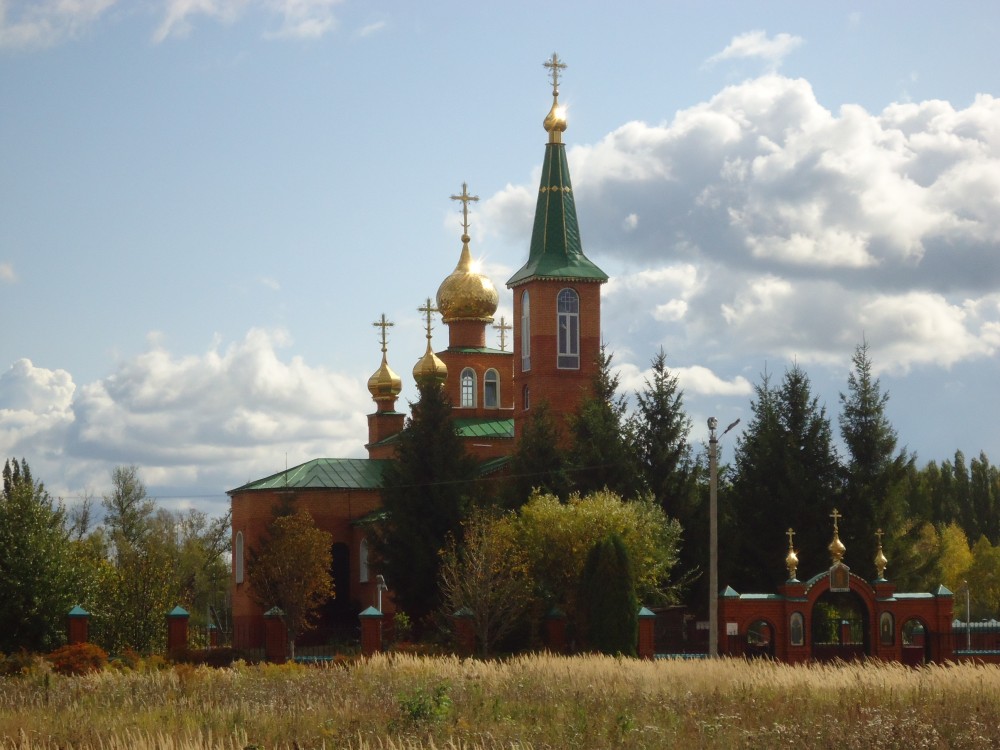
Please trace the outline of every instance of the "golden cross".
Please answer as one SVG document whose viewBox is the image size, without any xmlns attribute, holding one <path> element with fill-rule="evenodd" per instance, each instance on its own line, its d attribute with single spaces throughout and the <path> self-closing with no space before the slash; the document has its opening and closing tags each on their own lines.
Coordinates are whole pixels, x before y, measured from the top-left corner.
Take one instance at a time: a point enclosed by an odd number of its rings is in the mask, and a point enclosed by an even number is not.
<svg viewBox="0 0 1000 750">
<path fill-rule="evenodd" d="M 553 87 L 553 95 L 558 97 L 558 84 L 559 72 L 567 67 L 567 65 L 559 60 L 557 53 L 554 52 L 551 58 L 542 65 L 550 70 L 550 77 Z"/>
<path fill-rule="evenodd" d="M 830 516 L 834 521 L 834 532 L 837 533 L 839 532 L 838 525 L 838 521 L 842 516 L 835 507 Z"/>
<path fill-rule="evenodd" d="M 501 316 L 499 325 L 494 325 L 493 328 L 500 331 L 500 350 L 505 352 L 506 340 L 506 332 L 512 330 L 512 325 L 506 324 L 505 317 Z"/>
<path fill-rule="evenodd" d="M 395 324 L 389 321 L 384 313 L 383 313 L 378 321 L 375 321 L 372 325 L 375 327 L 381 328 L 381 344 L 383 355 L 387 350 L 387 328 L 394 326 Z"/>
<path fill-rule="evenodd" d="M 785 532 L 789 539 L 789 550 L 793 549 L 793 538 L 795 534 L 794 530 L 790 526 L 789 529 Z"/>
<path fill-rule="evenodd" d="M 468 205 L 470 201 L 475 202 L 479 201 L 479 196 L 469 196 L 467 189 L 467 184 L 463 182 L 461 195 L 454 195 L 450 196 L 451 199 L 461 201 L 463 205 L 462 209 L 463 213 L 463 234 L 468 236 Z"/>
<path fill-rule="evenodd" d="M 882 538 L 884 534 L 883 530 L 879 527 L 876 532 L 876 535 L 878 542 L 880 548 L 882 544 Z"/>
<path fill-rule="evenodd" d="M 433 313 L 439 312 L 437 308 L 433 306 L 432 299 L 428 297 L 425 304 L 418 308 L 418 312 L 424 313 L 426 317 L 426 334 L 428 342 L 431 340 L 432 318 Z"/>
</svg>

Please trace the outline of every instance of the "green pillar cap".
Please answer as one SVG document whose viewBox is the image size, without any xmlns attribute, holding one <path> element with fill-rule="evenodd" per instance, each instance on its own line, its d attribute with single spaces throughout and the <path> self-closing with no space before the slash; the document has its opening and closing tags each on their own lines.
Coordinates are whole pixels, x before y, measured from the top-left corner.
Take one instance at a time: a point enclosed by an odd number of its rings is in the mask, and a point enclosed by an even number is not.
<svg viewBox="0 0 1000 750">
<path fill-rule="evenodd" d="M 657 616 L 652 611 L 644 606 L 641 606 L 638 612 L 638 617 L 643 618 L 654 618 Z"/>
<path fill-rule="evenodd" d="M 727 585 L 723 591 L 721 595 L 724 598 L 739 598 L 740 595 L 731 586 Z"/>
<path fill-rule="evenodd" d="M 382 617 L 383 613 L 373 606 L 370 606 L 359 614 L 359 617 L 371 618 L 372 617 Z"/>
<path fill-rule="evenodd" d="M 68 612 L 68 616 L 73 617 L 89 617 L 90 613 L 78 605 L 76 605 Z"/>
<path fill-rule="evenodd" d="M 472 617 L 474 613 L 467 607 L 463 607 L 453 613 L 454 617 L 464 618 L 468 618 Z"/>
<path fill-rule="evenodd" d="M 270 617 L 272 618 L 283 617 L 285 613 L 279 607 L 275 606 L 270 609 L 264 613 L 264 617 Z"/>
<path fill-rule="evenodd" d="M 188 617 L 191 615 L 187 611 L 178 605 L 168 613 L 168 617 Z"/>
<path fill-rule="evenodd" d="M 932 593 L 932 594 L 939 597 L 944 596 L 953 596 L 953 592 L 946 587 L 941 583 Z"/>
</svg>

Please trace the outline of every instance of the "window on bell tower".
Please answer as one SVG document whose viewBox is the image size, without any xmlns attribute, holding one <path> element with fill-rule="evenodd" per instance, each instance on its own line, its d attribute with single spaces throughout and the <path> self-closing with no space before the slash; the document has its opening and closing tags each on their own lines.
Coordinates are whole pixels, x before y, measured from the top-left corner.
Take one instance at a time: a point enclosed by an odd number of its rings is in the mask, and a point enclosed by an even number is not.
<svg viewBox="0 0 1000 750">
<path fill-rule="evenodd" d="M 466 368 L 462 370 L 460 378 L 460 407 L 471 408 L 476 406 L 476 376 L 474 370 L 470 368 Z"/>
<path fill-rule="evenodd" d="M 522 295 L 521 318 L 521 347 L 522 369 L 525 372 L 531 370 L 530 348 L 531 339 L 530 322 L 530 301 L 528 291 L 524 291 Z"/>
<path fill-rule="evenodd" d="M 559 292 L 557 300 L 557 321 L 558 343 L 557 368 L 562 369 L 579 369 L 579 297 L 576 291 L 568 287 Z"/>
<path fill-rule="evenodd" d="M 490 369 L 485 373 L 484 380 L 484 406 L 487 408 L 496 408 L 499 404 L 499 373 L 494 369 Z"/>
</svg>

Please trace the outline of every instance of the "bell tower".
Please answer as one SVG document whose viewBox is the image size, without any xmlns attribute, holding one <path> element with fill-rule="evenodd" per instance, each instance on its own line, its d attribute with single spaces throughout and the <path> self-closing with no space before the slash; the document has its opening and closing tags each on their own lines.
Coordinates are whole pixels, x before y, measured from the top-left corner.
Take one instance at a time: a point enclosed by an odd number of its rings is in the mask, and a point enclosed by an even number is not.
<svg viewBox="0 0 1000 750">
<path fill-rule="evenodd" d="M 601 340 L 600 287 L 609 277 L 584 255 L 580 238 L 574 197 L 562 134 L 567 128 L 565 108 L 559 104 L 559 77 L 566 66 L 555 53 L 543 64 L 550 72 L 553 103 L 542 124 L 548 135 L 536 207 L 528 260 L 506 283 L 512 291 L 514 312 L 515 434 L 519 438 L 533 404 L 547 401 L 553 413 L 565 417 L 574 413 L 590 389 L 596 373 Z"/>
</svg>

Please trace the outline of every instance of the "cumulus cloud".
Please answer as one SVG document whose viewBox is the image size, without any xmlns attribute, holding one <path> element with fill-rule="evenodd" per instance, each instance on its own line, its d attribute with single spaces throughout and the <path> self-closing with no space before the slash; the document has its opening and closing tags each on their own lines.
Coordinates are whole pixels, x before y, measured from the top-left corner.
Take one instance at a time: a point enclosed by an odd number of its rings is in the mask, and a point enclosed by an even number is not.
<svg viewBox="0 0 1000 750">
<path fill-rule="evenodd" d="M 105 480 L 114 464 L 141 464 L 146 481 L 232 486 L 284 466 L 286 455 L 294 464 L 319 456 L 360 455 L 366 433 L 364 415 L 371 398 L 361 381 L 307 364 L 299 357 L 282 360 L 277 352 L 291 342 L 283 331 L 251 330 L 244 339 L 221 349 L 217 343 L 198 356 L 176 356 L 159 346 L 121 364 L 111 376 L 77 387 L 68 372 L 35 367 L 29 360 L 20 360 L 0 377 L 0 450 L 6 455 L 30 455 L 44 478 L 46 464 L 59 461 L 58 475 L 80 484 L 66 488 L 71 491 Z"/>
<path fill-rule="evenodd" d="M 378 21 L 366 25 L 357 30 L 355 34 L 356 36 L 364 38 L 375 34 L 383 30 L 386 26 L 386 21 Z"/>
<path fill-rule="evenodd" d="M 722 352 L 746 362 L 777 354 L 806 363 L 845 364 L 863 332 L 875 343 L 880 367 L 902 372 L 916 366 L 944 367 L 996 354 L 1000 315 L 995 303 L 1000 277 L 1000 99 L 981 94 L 963 110 L 943 101 L 894 104 L 875 114 L 853 105 L 834 112 L 820 105 L 807 81 L 772 74 L 727 88 L 660 125 L 628 122 L 594 144 L 568 147 L 584 247 L 614 277 L 605 292 L 605 328 L 651 351 L 661 344 L 674 351 Z M 534 205 L 527 187 L 510 185 L 483 203 L 480 215 L 513 243 L 526 244 Z"/>
<path fill-rule="evenodd" d="M 0 0 L 0 48 L 19 49 L 45 48 L 82 33 L 110 9 L 119 0 Z"/>
<path fill-rule="evenodd" d="M 785 33 L 781 33 L 769 38 L 765 30 L 755 30 L 735 36 L 727 47 L 720 52 L 707 59 L 707 64 L 712 64 L 726 60 L 751 58 L 764 60 L 774 69 L 780 66 L 785 58 L 805 41 L 800 37 Z"/>
</svg>

